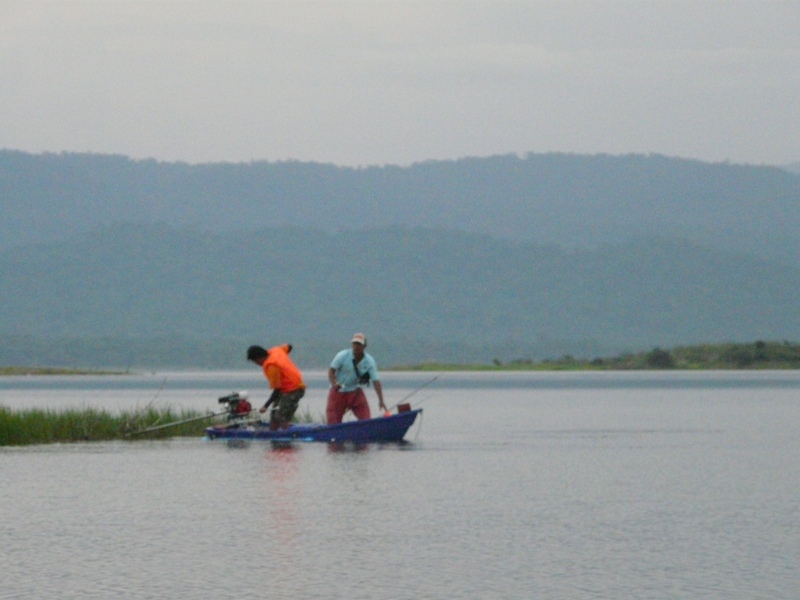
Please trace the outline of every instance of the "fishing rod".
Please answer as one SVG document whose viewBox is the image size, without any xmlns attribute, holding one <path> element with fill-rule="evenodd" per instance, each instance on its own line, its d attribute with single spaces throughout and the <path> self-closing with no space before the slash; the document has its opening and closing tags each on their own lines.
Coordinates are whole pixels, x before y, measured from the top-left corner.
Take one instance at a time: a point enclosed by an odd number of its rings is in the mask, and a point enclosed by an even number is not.
<svg viewBox="0 0 800 600">
<path fill-rule="evenodd" d="M 247 391 L 240 391 L 218 398 L 219 404 L 225 404 L 226 410 L 216 413 L 209 412 L 205 415 L 185 419 L 161 425 L 152 426 L 145 429 L 134 432 L 127 435 L 137 435 L 151 432 L 187 423 L 211 418 L 224 415 L 229 415 L 229 419 L 238 418 L 240 422 L 250 414 L 252 407 L 248 399 L 248 395 Z M 246 421 L 249 423 L 254 421 Z"/>
<path fill-rule="evenodd" d="M 391 410 L 398 407 L 399 405 L 404 404 L 406 400 L 420 391 L 438 379 L 439 378 L 438 374 L 431 379 L 427 381 L 418 387 L 408 394 L 398 402 L 392 406 Z"/>
<path fill-rule="evenodd" d="M 145 428 L 145 429 L 130 433 L 127 435 L 137 435 L 151 432 L 187 423 L 211 418 L 224 415 L 229 414 L 229 410 L 217 413 L 210 413 L 198 417 L 194 417 L 178 421 L 156 426 Z"/>
</svg>

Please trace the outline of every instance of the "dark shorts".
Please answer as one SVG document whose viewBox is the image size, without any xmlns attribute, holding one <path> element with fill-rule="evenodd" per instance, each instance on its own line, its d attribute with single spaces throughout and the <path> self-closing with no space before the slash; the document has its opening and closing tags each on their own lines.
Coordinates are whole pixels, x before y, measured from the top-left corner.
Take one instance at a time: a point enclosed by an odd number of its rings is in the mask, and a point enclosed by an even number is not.
<svg viewBox="0 0 800 600">
<path fill-rule="evenodd" d="M 305 389 L 301 388 L 287 393 L 281 393 L 275 401 L 275 414 L 280 420 L 286 423 L 290 423 L 298 407 L 299 402 L 305 394 Z"/>
</svg>

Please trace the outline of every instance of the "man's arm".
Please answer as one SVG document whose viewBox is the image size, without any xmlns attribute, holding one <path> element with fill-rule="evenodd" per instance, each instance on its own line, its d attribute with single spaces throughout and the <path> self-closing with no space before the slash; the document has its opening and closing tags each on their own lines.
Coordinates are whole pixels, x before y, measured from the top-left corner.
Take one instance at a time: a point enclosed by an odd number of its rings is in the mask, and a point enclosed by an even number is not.
<svg viewBox="0 0 800 600">
<path fill-rule="evenodd" d="M 267 409 L 276 399 L 280 393 L 280 389 L 274 389 L 270 397 L 263 407 L 258 411 L 263 414 Z"/>
<path fill-rule="evenodd" d="M 380 380 L 373 381 L 373 385 L 379 400 L 379 406 L 382 411 L 387 411 L 387 408 L 384 402 L 382 389 L 382 385 Z"/>
<path fill-rule="evenodd" d="M 265 375 L 273 391 L 270 397 L 263 407 L 258 411 L 263 413 L 273 403 L 280 393 L 281 378 L 280 369 L 274 365 L 268 365 L 264 370 Z"/>
</svg>

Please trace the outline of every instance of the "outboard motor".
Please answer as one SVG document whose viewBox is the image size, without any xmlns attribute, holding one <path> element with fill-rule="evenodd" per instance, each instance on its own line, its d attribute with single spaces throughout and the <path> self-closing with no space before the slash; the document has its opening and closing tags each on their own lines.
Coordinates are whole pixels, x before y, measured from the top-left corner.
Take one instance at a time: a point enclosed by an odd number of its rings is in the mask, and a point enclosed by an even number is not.
<svg viewBox="0 0 800 600">
<path fill-rule="evenodd" d="M 252 409 L 252 404 L 247 400 L 248 396 L 246 391 L 238 391 L 219 398 L 218 403 L 227 405 L 228 417 L 228 421 L 247 418 Z"/>
</svg>

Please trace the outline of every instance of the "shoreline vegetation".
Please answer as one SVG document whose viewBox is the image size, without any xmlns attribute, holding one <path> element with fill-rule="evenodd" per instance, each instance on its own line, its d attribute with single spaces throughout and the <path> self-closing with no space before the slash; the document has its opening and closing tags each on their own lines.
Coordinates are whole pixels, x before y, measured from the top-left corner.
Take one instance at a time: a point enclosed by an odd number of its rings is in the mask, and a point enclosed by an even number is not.
<svg viewBox="0 0 800 600">
<path fill-rule="evenodd" d="M 626 352 L 613 357 L 577 358 L 570 355 L 539 360 L 521 358 L 505 361 L 496 358 L 489 363 L 444 363 L 433 361 L 383 367 L 383 371 L 512 371 L 613 370 L 659 370 L 664 369 L 687 370 L 738 370 L 800 369 L 800 343 L 756 341 L 751 343 L 725 343 L 678 346 L 670 349 L 654 348 L 648 351 Z M 0 376 L 94 375 L 129 375 L 135 372 L 129 369 L 119 370 L 110 369 L 28 366 L 0 366 Z"/>
<path fill-rule="evenodd" d="M 214 415 L 192 410 L 177 411 L 167 408 L 150 408 L 142 410 L 113 413 L 106 410 L 89 408 L 57 410 L 49 409 L 32 409 L 14 410 L 0 405 L 0 446 L 16 446 L 36 444 L 148 439 L 161 439 L 182 436 L 198 436 L 203 434 L 205 428 L 212 422 Z M 148 432 L 143 431 L 155 427 L 162 427 Z"/>
<path fill-rule="evenodd" d="M 177 437 L 199 437 L 204 435 L 205 428 L 213 424 L 224 423 L 226 419 L 225 413 L 213 413 L 183 409 L 179 411 L 168 408 L 153 408 L 115 413 L 102 409 L 89 408 L 56 410 L 50 409 L 28 409 L 16 410 L 0 405 L 0 447 L 41 444 L 112 441 L 127 441 L 165 439 Z M 307 409 L 295 415 L 294 422 L 312 422 L 315 418 Z M 259 420 L 258 413 L 252 412 L 251 420 Z"/>
<path fill-rule="evenodd" d="M 758 341 L 751 343 L 704 344 L 663 349 L 656 347 L 649 351 L 621 354 L 615 357 L 598 357 L 590 359 L 581 359 L 568 355 L 536 361 L 525 357 L 505 362 L 495 359 L 489 364 L 452 364 L 429 362 L 393 367 L 391 371 L 584 371 L 597 370 L 607 371 L 618 370 L 765 370 L 800 369 L 800 345 L 786 341 L 778 342 Z"/>
<path fill-rule="evenodd" d="M 31 366 L 27 367 L 21 366 L 0 366 L 0 376 L 22 376 L 45 375 L 126 375 L 131 373 L 127 370 L 123 371 L 118 371 L 94 369 L 86 369 L 68 368 Z"/>
</svg>

